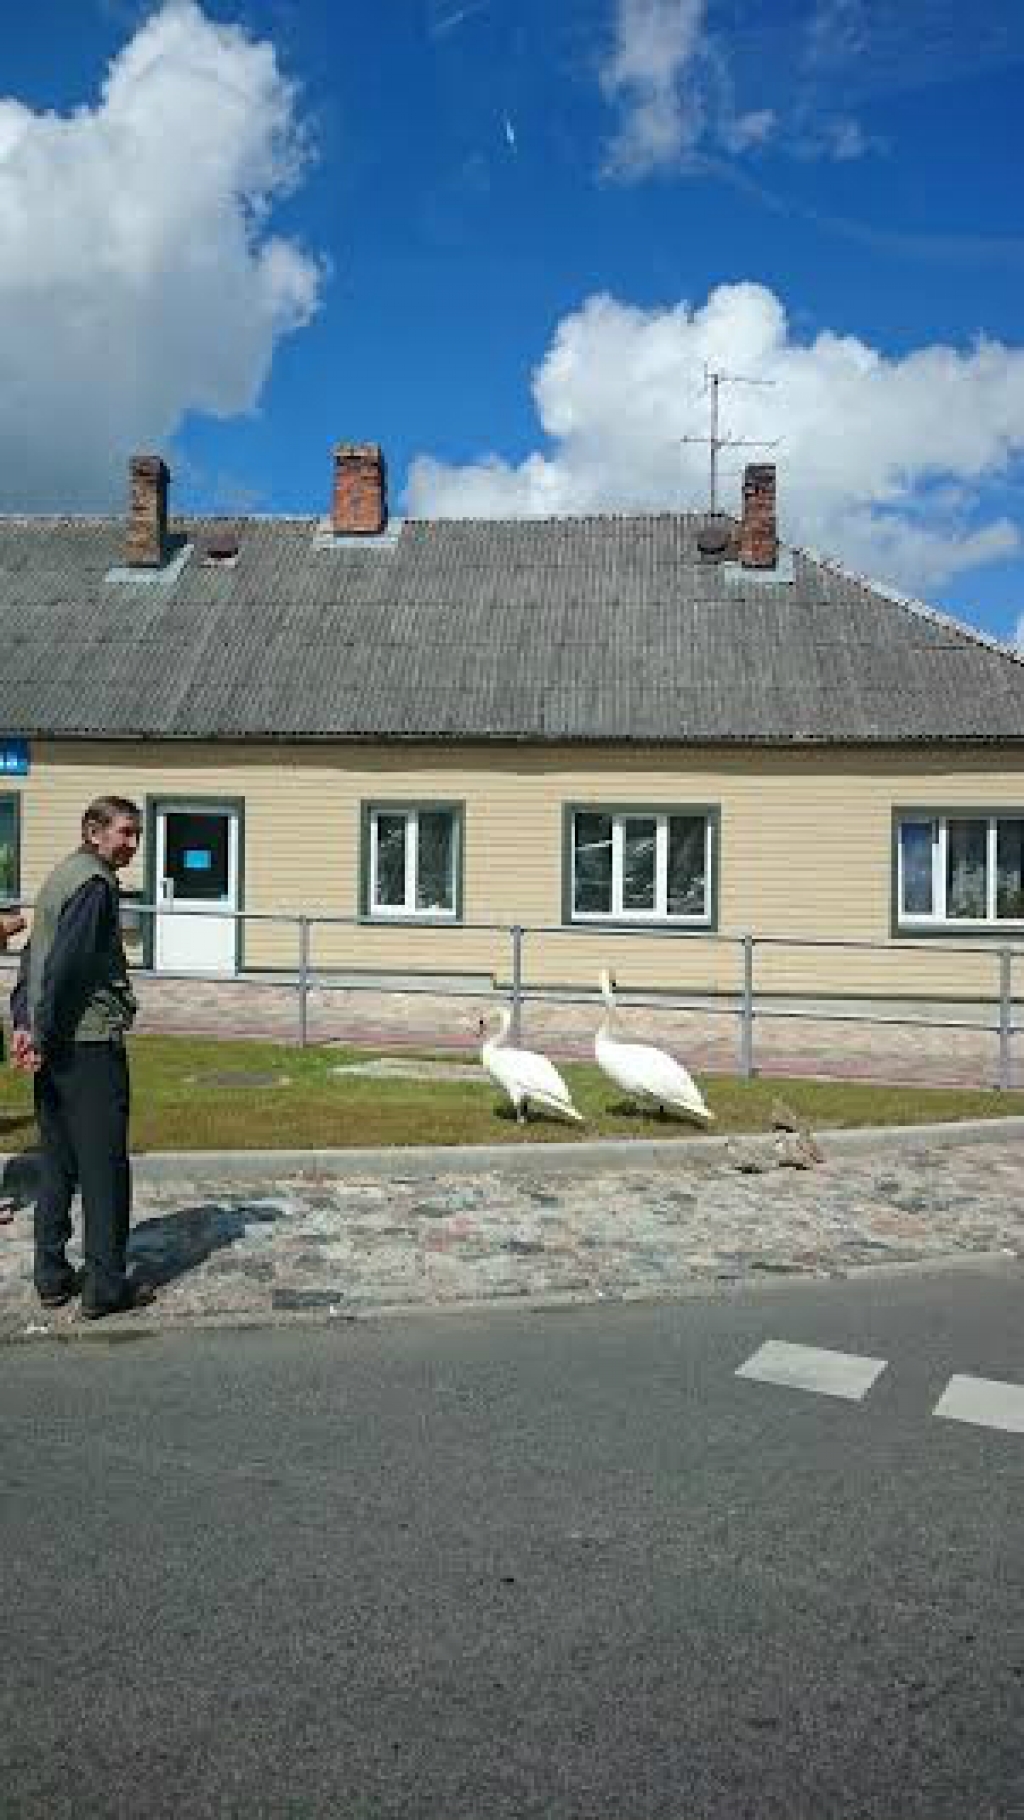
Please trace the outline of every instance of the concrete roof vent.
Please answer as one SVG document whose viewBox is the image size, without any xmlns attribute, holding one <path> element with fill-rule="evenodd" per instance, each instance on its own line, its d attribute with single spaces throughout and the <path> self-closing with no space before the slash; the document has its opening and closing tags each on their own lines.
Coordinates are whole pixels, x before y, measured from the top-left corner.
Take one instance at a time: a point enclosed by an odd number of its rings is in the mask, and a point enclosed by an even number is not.
<svg viewBox="0 0 1024 1820">
<path fill-rule="evenodd" d="M 729 554 L 731 539 L 731 527 L 726 519 L 717 515 L 704 521 L 697 530 L 697 548 L 703 561 L 721 561 Z"/>
<path fill-rule="evenodd" d="M 201 549 L 201 559 L 204 566 L 234 566 L 238 559 L 240 548 L 240 535 L 237 527 L 229 525 L 211 530 L 204 539 Z"/>
</svg>

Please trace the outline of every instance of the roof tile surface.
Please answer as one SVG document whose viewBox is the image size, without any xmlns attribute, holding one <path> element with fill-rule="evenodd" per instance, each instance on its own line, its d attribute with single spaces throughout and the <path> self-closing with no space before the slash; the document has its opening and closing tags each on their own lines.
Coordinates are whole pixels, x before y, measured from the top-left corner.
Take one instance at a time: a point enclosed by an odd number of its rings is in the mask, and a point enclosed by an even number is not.
<svg viewBox="0 0 1024 1820">
<path fill-rule="evenodd" d="M 177 520 L 172 528 L 193 545 L 182 566 L 136 577 L 123 570 L 123 520 L 0 519 L 0 723 L 7 733 L 46 736 L 209 738 L 374 738 L 681 743 L 1024 740 L 1024 664 L 990 640 L 799 551 L 792 553 L 791 581 L 751 578 L 736 567 L 699 561 L 695 515 L 537 521 L 411 521 L 380 547 L 331 546 L 315 519 L 233 519 L 241 535 L 238 562 L 217 566 L 199 556 L 217 521 Z"/>
</svg>

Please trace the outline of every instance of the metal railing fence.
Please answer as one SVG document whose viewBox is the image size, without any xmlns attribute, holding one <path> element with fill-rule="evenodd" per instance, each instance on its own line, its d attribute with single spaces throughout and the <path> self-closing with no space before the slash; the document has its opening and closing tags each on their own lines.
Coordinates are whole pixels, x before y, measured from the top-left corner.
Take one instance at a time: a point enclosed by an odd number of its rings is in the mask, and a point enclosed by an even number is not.
<svg viewBox="0 0 1024 1820">
<path fill-rule="evenodd" d="M 123 919 L 128 933 L 152 918 L 147 950 L 155 953 L 157 918 L 196 919 L 292 928 L 294 966 L 239 970 L 158 967 L 130 960 L 133 975 L 164 981 L 234 983 L 249 989 L 292 987 L 296 997 L 296 1042 L 305 1048 L 310 1040 L 310 1003 L 313 992 L 421 993 L 456 999 L 492 994 L 511 1004 L 511 1039 L 521 1041 L 525 1008 L 530 1004 L 600 1004 L 596 990 L 565 984 L 529 983 L 527 945 L 537 938 L 575 938 L 620 948 L 631 943 L 667 940 L 685 952 L 692 944 L 715 944 L 732 954 L 736 988 L 731 992 L 698 991 L 670 981 L 642 990 L 618 989 L 623 1006 L 700 1011 L 702 1015 L 737 1019 L 737 1072 L 747 1080 L 756 1073 L 755 1029 L 767 1019 L 974 1032 L 992 1035 L 998 1048 L 994 1085 L 1005 1091 L 1013 1085 L 1014 1040 L 1024 1029 L 1015 1019 L 1013 962 L 1024 958 L 1024 946 L 956 940 L 900 938 L 897 944 L 865 939 L 668 929 L 654 926 L 589 923 L 553 924 L 453 921 L 420 923 L 337 914 L 190 908 L 125 899 Z M 992 993 L 973 996 L 971 1003 L 992 1014 L 991 1018 L 913 1015 L 906 994 L 872 992 L 865 1005 L 888 1001 L 897 1009 L 839 1008 L 843 994 L 802 993 L 814 1004 L 782 1003 L 758 990 L 757 957 L 780 949 L 870 953 L 904 957 L 912 952 L 982 957 L 990 974 Z M 368 968 L 364 976 L 340 967 L 315 967 L 313 949 L 316 932 L 330 929 L 385 933 L 396 940 L 429 927 L 450 936 L 482 935 L 497 937 L 507 946 L 507 982 L 491 968 L 489 983 L 463 984 L 469 975 L 415 975 L 415 969 Z M 32 910 L 32 899 L 7 900 L 0 908 Z"/>
</svg>

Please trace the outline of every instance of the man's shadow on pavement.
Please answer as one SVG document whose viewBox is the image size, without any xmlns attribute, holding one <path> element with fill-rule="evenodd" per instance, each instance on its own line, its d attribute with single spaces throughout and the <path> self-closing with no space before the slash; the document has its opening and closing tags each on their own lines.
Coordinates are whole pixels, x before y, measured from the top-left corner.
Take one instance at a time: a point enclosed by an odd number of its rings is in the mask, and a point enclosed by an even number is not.
<svg viewBox="0 0 1024 1820">
<path fill-rule="evenodd" d="M 240 1200 L 228 1203 L 209 1201 L 143 1220 L 131 1227 L 128 1256 L 142 1280 L 158 1288 L 199 1267 L 214 1254 L 242 1240 L 250 1226 L 272 1224 L 285 1217 L 284 1209 Z M 7 1200 L 16 1212 L 34 1203 L 37 1190 L 39 1151 L 26 1151 L 7 1159 L 0 1180 L 0 1200 Z M 254 1275 L 271 1273 L 269 1261 L 255 1260 Z"/>
<path fill-rule="evenodd" d="M 132 1227 L 129 1239 L 128 1256 L 141 1280 L 158 1289 L 200 1266 L 216 1253 L 245 1238 L 249 1226 L 273 1224 L 285 1217 L 284 1209 L 241 1201 L 228 1203 L 211 1201 L 147 1219 Z M 254 1260 L 252 1275 L 273 1274 L 270 1260 Z"/>
</svg>

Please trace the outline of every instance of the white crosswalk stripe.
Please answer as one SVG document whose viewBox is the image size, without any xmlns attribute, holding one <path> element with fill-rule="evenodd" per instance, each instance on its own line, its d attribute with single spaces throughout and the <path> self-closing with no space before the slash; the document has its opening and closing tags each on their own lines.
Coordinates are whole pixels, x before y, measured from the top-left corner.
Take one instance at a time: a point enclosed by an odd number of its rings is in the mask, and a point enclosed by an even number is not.
<svg viewBox="0 0 1024 1820">
<path fill-rule="evenodd" d="M 953 1375 L 933 1412 L 936 1417 L 1024 1435 L 1024 1385 L 966 1375 Z"/>
<path fill-rule="evenodd" d="M 736 1372 L 736 1376 L 789 1388 L 813 1392 L 853 1401 L 861 1401 L 887 1366 L 887 1360 L 769 1339 Z"/>
</svg>

